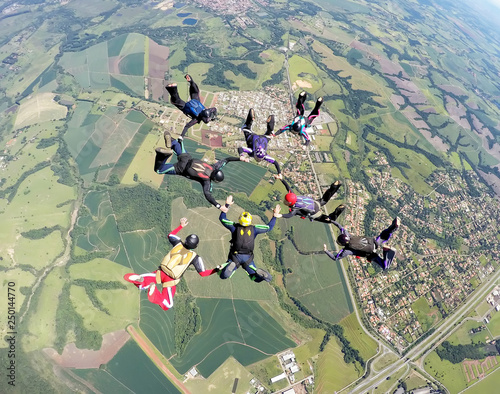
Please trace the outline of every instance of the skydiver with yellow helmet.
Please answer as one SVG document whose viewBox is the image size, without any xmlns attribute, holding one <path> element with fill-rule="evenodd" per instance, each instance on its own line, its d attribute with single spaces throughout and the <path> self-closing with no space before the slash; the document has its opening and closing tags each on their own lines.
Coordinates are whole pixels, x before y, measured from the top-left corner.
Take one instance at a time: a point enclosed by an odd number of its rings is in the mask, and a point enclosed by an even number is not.
<svg viewBox="0 0 500 394">
<path fill-rule="evenodd" d="M 258 283 L 264 281 L 270 282 L 272 277 L 268 272 L 255 266 L 254 261 L 254 244 L 256 236 L 272 230 L 276 222 L 276 218 L 281 217 L 279 204 L 273 211 L 273 217 L 267 225 L 252 225 L 252 215 L 246 211 L 241 214 L 237 223 L 227 220 L 225 211 L 221 212 L 219 219 L 224 226 L 231 231 L 232 237 L 230 242 L 231 244 L 227 262 L 219 267 L 221 279 L 227 279 L 231 277 L 237 269 L 241 266 L 245 269 L 251 280 Z M 225 207 L 228 208 L 233 204 L 233 198 L 231 195 L 227 197 Z"/>
</svg>

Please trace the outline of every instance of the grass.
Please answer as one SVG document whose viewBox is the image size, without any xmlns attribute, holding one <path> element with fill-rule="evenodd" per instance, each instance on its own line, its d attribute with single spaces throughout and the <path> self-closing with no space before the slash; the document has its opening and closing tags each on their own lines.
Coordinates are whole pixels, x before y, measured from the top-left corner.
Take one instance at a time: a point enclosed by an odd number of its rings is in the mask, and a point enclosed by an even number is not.
<svg viewBox="0 0 500 394">
<path fill-rule="evenodd" d="M 289 65 L 289 71 L 291 83 L 295 86 L 294 90 L 298 90 L 300 91 L 305 90 L 308 92 L 313 93 L 322 87 L 322 82 L 318 75 L 318 71 L 311 61 L 302 57 L 297 55 L 293 55 L 288 61 Z M 307 84 L 303 86 L 298 86 L 297 81 L 302 81 Z"/>
<path fill-rule="evenodd" d="M 284 373 L 277 356 L 273 356 L 263 361 L 250 366 L 248 368 L 253 375 L 263 384 L 271 390 L 271 392 L 275 392 L 280 390 L 284 388 L 288 385 L 288 381 L 286 378 L 272 384 L 271 383 L 271 378 Z"/>
<path fill-rule="evenodd" d="M 53 263 L 56 257 L 64 251 L 64 246 L 61 233 L 60 231 L 54 231 L 43 239 L 33 240 L 21 237 L 17 240 L 14 252 L 14 259 L 17 264 L 31 266 L 37 271 L 42 269 Z"/>
<path fill-rule="evenodd" d="M 373 369 L 377 371 L 380 371 L 392 364 L 396 362 L 399 358 L 397 355 L 392 352 L 390 352 L 380 356 L 375 359 L 373 364 Z"/>
<path fill-rule="evenodd" d="M 411 371 L 409 375 L 405 380 L 407 387 L 407 391 L 410 392 L 415 389 L 419 388 L 424 387 L 427 385 L 427 381 L 423 376 L 418 373 L 414 371 Z"/>
<path fill-rule="evenodd" d="M 23 102 L 20 107 L 16 118 L 15 129 L 22 128 L 37 123 L 42 123 L 65 118 L 67 113 L 67 108 L 54 101 L 55 93 L 40 93 L 32 96 Z"/>
<path fill-rule="evenodd" d="M 489 374 L 478 383 L 465 392 L 468 394 L 477 394 L 492 393 L 497 392 L 498 388 L 499 377 L 498 368 L 495 370 L 495 374 L 491 373 Z"/>
<path fill-rule="evenodd" d="M 323 253 L 316 255 L 299 255 L 294 249 L 293 245 L 287 240 L 284 247 L 284 256 L 283 260 L 285 264 L 292 272 L 286 275 L 286 286 L 291 295 L 298 298 L 310 311 L 315 316 L 331 323 L 337 323 L 343 318 L 352 313 L 352 305 L 346 289 L 340 266 Z M 335 303 L 325 302 L 325 300 L 336 300 Z"/>
<path fill-rule="evenodd" d="M 24 351 L 31 351 L 41 349 L 52 346 L 56 337 L 55 333 L 56 329 L 56 312 L 58 305 L 58 299 L 65 281 L 60 279 L 64 276 L 64 268 L 58 267 L 47 275 L 34 297 L 32 301 L 37 303 L 32 306 L 32 311 L 23 322 L 29 334 L 23 336 L 21 341 Z M 24 277 L 31 274 L 23 272 L 23 285 L 28 285 Z"/>
<path fill-rule="evenodd" d="M 446 360 L 441 360 L 435 351 L 427 356 L 424 361 L 425 369 L 427 373 L 436 378 L 453 394 L 455 394 L 467 387 L 466 379 L 463 370 L 462 364 L 453 364 Z"/>
<path fill-rule="evenodd" d="M 341 351 L 340 346 L 333 337 L 328 343 L 324 350 L 320 355 L 316 364 L 315 377 L 315 390 L 319 393 L 332 393 L 341 389 L 356 380 L 360 375 L 353 364 L 346 364 L 343 359 L 343 355 Z"/>
<path fill-rule="evenodd" d="M 70 290 L 70 297 L 77 313 L 81 315 L 83 319 L 85 327 L 89 330 L 95 330 L 102 334 L 112 332 L 120 329 L 136 321 L 139 310 L 139 304 L 137 301 L 137 292 L 133 289 L 97 290 L 96 295 L 102 304 L 110 313 L 106 313 L 96 308 L 92 303 L 84 287 L 73 285 Z M 116 263 L 103 259 L 97 259 L 87 263 L 70 266 L 73 272 L 73 267 L 78 267 L 76 275 L 83 279 L 105 280 L 105 278 L 111 281 L 123 281 L 123 275 L 131 270 Z"/>
<path fill-rule="evenodd" d="M 252 374 L 236 360 L 232 357 L 230 357 L 211 375 L 206 379 L 189 379 L 185 384 L 190 391 L 194 393 L 201 393 L 208 390 L 213 394 L 219 394 L 232 392 L 233 385 L 236 378 L 239 379 L 236 394 L 247 394 L 253 386 L 249 385 L 252 378 Z"/>
<path fill-rule="evenodd" d="M 495 311 L 492 315 L 492 317 L 488 325 L 487 326 L 494 338 L 497 338 L 500 334 L 500 312 Z"/>
<path fill-rule="evenodd" d="M 480 342 L 485 343 L 487 337 L 489 337 L 489 333 L 487 329 L 474 334 L 470 334 L 470 330 L 484 325 L 482 322 L 478 322 L 470 320 L 466 320 L 448 339 L 448 341 L 454 345 L 458 345 L 460 344 L 464 345 L 469 344 L 475 342 L 475 343 Z"/>
<path fill-rule="evenodd" d="M 374 356 L 377 352 L 377 342 L 367 335 L 361 327 L 358 321 L 355 313 L 352 314 L 341 320 L 340 324 L 344 329 L 344 334 L 354 348 L 359 350 L 362 357 L 366 361 Z"/>
</svg>

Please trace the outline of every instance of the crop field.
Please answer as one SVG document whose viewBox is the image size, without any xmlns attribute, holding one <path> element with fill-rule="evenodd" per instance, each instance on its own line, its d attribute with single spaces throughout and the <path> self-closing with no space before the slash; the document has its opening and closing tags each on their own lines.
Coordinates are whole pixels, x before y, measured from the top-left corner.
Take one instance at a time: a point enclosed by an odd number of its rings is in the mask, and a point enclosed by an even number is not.
<svg viewBox="0 0 500 394">
<path fill-rule="evenodd" d="M 54 101 L 55 94 L 51 93 L 39 93 L 41 94 L 36 94 L 22 103 L 18 111 L 14 128 L 17 129 L 22 128 L 33 124 L 46 122 L 65 118 L 68 109 Z"/>
<path fill-rule="evenodd" d="M 297 55 L 294 55 L 288 60 L 290 69 L 289 68 L 290 79 L 294 89 L 300 91 L 305 90 L 311 93 L 315 92 L 322 87 L 322 82 L 318 75 L 318 71 L 311 61 Z"/>
<path fill-rule="evenodd" d="M 236 394 L 247 394 L 253 386 L 250 385 L 250 381 L 252 377 L 248 370 L 232 357 L 229 357 L 216 371 L 205 380 L 195 379 L 188 380 L 185 384 L 188 389 L 193 393 L 201 393 L 207 390 L 208 386 L 211 393 L 226 393 L 233 392 L 232 390 L 235 379 L 239 379 Z"/>
<path fill-rule="evenodd" d="M 319 356 L 315 370 L 315 390 L 319 393 L 332 393 L 339 390 L 352 382 L 360 376 L 355 367 L 352 363 L 346 364 L 343 359 L 343 354 L 340 347 L 335 338 L 331 338 L 323 352 Z"/>
<path fill-rule="evenodd" d="M 197 301 L 202 317 L 202 330 L 189 343 L 184 354 L 180 359 L 175 357 L 171 361 L 175 368 L 181 373 L 185 373 L 191 366 L 196 365 L 200 373 L 206 378 L 210 375 L 231 355 L 244 366 L 254 363 L 287 348 L 295 346 L 293 342 L 285 336 L 285 330 L 260 307 L 258 303 L 239 300 L 215 299 L 198 299 Z"/>
<path fill-rule="evenodd" d="M 253 191 L 267 171 L 267 169 L 254 163 L 234 162 L 229 162 L 223 169 L 225 177 L 224 181 L 219 186 L 230 192 L 242 192 L 249 196 Z M 216 158 L 219 160 L 229 156 L 228 155 L 216 150 Z"/>
<path fill-rule="evenodd" d="M 297 253 L 293 246 L 289 241 L 285 241 L 284 251 L 284 263 L 286 267 L 291 269 L 292 273 L 286 275 L 286 286 L 291 295 L 298 298 L 315 316 L 331 323 L 337 323 L 353 311 L 351 302 L 346 287 L 341 269 L 338 263 L 333 262 L 326 254 L 301 255 Z"/>
<path fill-rule="evenodd" d="M 24 351 L 31 351 L 44 348 L 49 347 L 54 343 L 56 330 L 56 312 L 58 305 L 58 299 L 65 281 L 60 278 L 63 274 L 63 267 L 58 267 L 49 273 L 38 289 L 33 300 L 37 304 L 32 306 L 34 312 L 28 314 L 26 319 L 23 323 L 29 333 L 21 338 Z M 24 276 L 29 274 L 23 271 L 23 278 L 21 283 L 28 284 Z"/>
<path fill-rule="evenodd" d="M 426 372 L 437 379 L 446 386 L 450 393 L 455 394 L 465 389 L 468 385 L 466 380 L 462 363 L 454 364 L 446 360 L 441 360 L 437 353 L 434 351 L 425 358 L 424 364 Z"/>
<path fill-rule="evenodd" d="M 467 394 L 474 394 L 495 393 L 498 389 L 498 385 L 499 369 L 496 369 L 494 373 L 489 374 L 478 383 L 466 391 Z"/>
<path fill-rule="evenodd" d="M 175 352 L 174 324 L 175 312 L 175 297 L 174 300 L 174 308 L 166 312 L 157 305 L 153 304 L 147 299 L 147 295 L 145 291 L 140 291 L 131 284 L 130 285 L 131 289 L 129 290 L 140 294 L 140 318 L 139 322 L 140 328 L 151 342 L 155 345 L 159 352 L 167 358 L 170 358 Z"/>
<path fill-rule="evenodd" d="M 110 10 L 114 8 L 115 4 L 110 0 L 89 0 L 82 4 L 77 2 L 68 4 L 68 8 L 74 11 L 77 16 L 83 18 L 90 17 L 94 17 L 100 14 Z"/>
<path fill-rule="evenodd" d="M 312 222 L 308 219 L 302 219 L 298 217 L 294 217 L 284 220 L 287 231 L 293 227 L 294 237 L 295 242 L 299 250 L 302 252 L 323 251 L 323 243 L 329 244 L 331 240 L 330 232 L 327 224 L 313 221 Z M 337 204 L 332 203 L 334 206 L 338 205 L 338 201 Z M 329 210 L 333 212 L 333 209 Z"/>
<path fill-rule="evenodd" d="M 344 329 L 344 334 L 354 348 L 359 350 L 361 355 L 365 361 L 371 358 L 376 354 L 377 350 L 377 343 L 370 337 L 369 337 L 361 327 L 354 312 L 347 317 L 341 320 L 340 324 Z"/>
<path fill-rule="evenodd" d="M 227 257 L 229 250 L 230 232 L 222 225 L 218 219 L 220 211 L 209 208 L 203 208 L 187 209 L 181 199 L 175 199 L 171 206 L 176 208 L 172 210 L 172 228 L 177 226 L 181 217 L 188 217 L 189 225 L 183 234 L 195 233 L 200 235 L 200 243 L 196 251 L 203 257 L 207 270 L 227 261 Z M 217 274 L 209 277 L 202 277 L 193 269 L 189 269 L 185 274 L 186 281 L 193 295 L 197 297 L 241 299 L 252 300 L 274 300 L 275 296 L 272 288 L 266 283 L 257 284 L 250 280 L 244 269 L 240 267 L 229 280 L 221 280 Z M 234 204 L 227 216 L 230 220 L 236 220 L 243 210 Z M 255 264 L 259 267 L 266 268 L 257 253 L 259 249 L 256 243 Z M 261 223 L 260 219 L 256 216 L 255 223 Z M 258 291 L 255 290 L 258 285 Z"/>
</svg>

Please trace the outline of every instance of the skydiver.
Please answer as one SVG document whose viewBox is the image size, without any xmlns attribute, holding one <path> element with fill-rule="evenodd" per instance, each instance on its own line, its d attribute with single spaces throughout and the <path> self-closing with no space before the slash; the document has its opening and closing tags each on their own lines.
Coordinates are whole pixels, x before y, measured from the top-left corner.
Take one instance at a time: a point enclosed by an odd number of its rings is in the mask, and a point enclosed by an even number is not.
<svg viewBox="0 0 500 394">
<path fill-rule="evenodd" d="M 290 131 L 294 134 L 299 135 L 304 139 L 306 148 L 310 143 L 310 139 L 309 135 L 307 131 L 316 117 L 318 116 L 320 112 L 319 110 L 323 102 L 323 98 L 319 97 L 316 102 L 315 106 L 306 119 L 305 115 L 304 117 L 305 109 L 304 105 L 307 95 L 304 91 L 300 93 L 296 104 L 297 114 L 292 123 L 284 127 L 275 133 L 274 136 L 277 136 L 286 131 Z"/>
<path fill-rule="evenodd" d="M 192 120 L 185 125 L 180 137 L 184 137 L 190 127 L 201 122 L 208 123 L 216 118 L 217 112 L 217 108 L 207 108 L 200 102 L 199 89 L 196 83 L 192 79 L 190 75 L 186 73 L 185 78 L 189 83 L 190 85 L 189 89 L 190 99 L 187 103 L 181 99 L 178 92 L 177 84 L 175 83 L 167 85 L 166 88 L 170 95 L 170 102 L 186 115 L 192 119 Z"/>
<path fill-rule="evenodd" d="M 219 209 L 227 211 L 227 208 L 218 203 L 211 194 L 212 188 L 212 181 L 217 182 L 221 182 L 224 178 L 224 174 L 221 169 L 230 161 L 242 161 L 249 162 L 249 158 L 239 157 L 230 157 L 217 161 L 215 164 L 211 165 L 201 160 L 193 158 L 190 154 L 185 151 L 182 137 L 177 140 L 171 138 L 169 131 L 164 131 L 164 137 L 166 148 L 159 147 L 155 149 L 156 155 L 154 167 L 154 171 L 159 174 L 168 175 L 180 175 L 198 182 L 202 185 L 203 192 L 207 201 Z M 177 161 L 174 165 L 166 162 L 172 155 L 172 151 L 177 155 Z"/>
<path fill-rule="evenodd" d="M 390 266 L 396 254 L 397 250 L 391 247 L 383 246 L 383 259 L 377 254 L 377 249 L 390 239 L 391 235 L 400 226 L 400 220 L 397 216 L 388 228 L 382 231 L 379 236 L 375 237 L 361 236 L 352 236 L 343 228 L 335 221 L 331 222 L 340 229 L 340 233 L 336 242 L 344 248 L 335 255 L 331 252 L 327 250 L 326 244 L 324 244 L 324 251 L 332 260 L 339 260 L 347 256 L 352 255 L 359 257 L 365 257 L 369 261 L 373 261 L 381 266 L 383 270 L 387 270 Z"/>
<path fill-rule="evenodd" d="M 238 152 L 241 157 L 246 152 L 250 157 L 254 157 L 257 162 L 264 160 L 274 165 L 278 174 L 282 173 L 281 172 L 279 164 L 275 159 L 267 155 L 267 148 L 270 136 L 271 136 L 274 129 L 274 115 L 270 115 L 267 120 L 267 132 L 263 135 L 256 135 L 251 130 L 253 121 L 255 116 L 254 109 L 250 109 L 246 119 L 245 123 L 241 129 L 244 134 L 247 146 L 248 147 L 239 147 Z"/>
<path fill-rule="evenodd" d="M 339 217 L 345 209 L 345 205 L 341 204 L 332 212 L 328 215 L 321 213 L 320 208 L 328 203 L 328 202 L 338 190 L 341 186 L 341 182 L 337 181 L 331 184 L 329 188 L 323 195 L 321 199 L 317 200 L 306 196 L 296 195 L 291 189 L 288 183 L 284 179 L 282 174 L 275 175 L 275 179 L 280 179 L 287 191 L 284 200 L 284 204 L 288 206 L 291 212 L 281 215 L 285 218 L 289 218 L 295 216 L 299 216 L 303 218 L 307 218 L 312 221 L 318 221 L 324 223 L 331 223 Z"/>
<path fill-rule="evenodd" d="M 176 287 L 187 268 L 192 264 L 201 276 L 209 276 L 219 271 L 217 268 L 207 270 L 204 266 L 203 260 L 194 250 L 197 246 L 199 242 L 198 236 L 194 234 L 189 235 L 183 243 L 176 234 L 189 223 L 186 218 L 182 218 L 179 226 L 168 234 L 168 238 L 173 247 L 171 251 L 165 256 L 157 270 L 151 273 L 147 273 L 139 275 L 134 273 L 128 273 L 123 278 L 141 290 L 148 290 L 148 298 L 150 302 L 157 304 L 164 310 L 172 309 Z M 157 287 L 161 285 L 161 292 Z"/>
<path fill-rule="evenodd" d="M 220 267 L 220 277 L 223 279 L 229 279 L 239 267 L 243 266 L 250 278 L 252 280 L 258 283 L 264 281 L 270 282 L 272 278 L 271 274 L 264 270 L 255 266 L 254 261 L 254 243 L 257 235 L 271 231 L 275 224 L 276 218 L 281 217 L 279 204 L 273 211 L 273 217 L 267 225 L 252 225 L 252 217 L 250 213 L 244 212 L 241 214 L 237 223 L 227 220 L 225 211 L 221 212 L 219 219 L 224 226 L 231 231 L 232 236 L 230 249 L 227 262 Z M 228 208 L 233 204 L 233 199 L 231 195 L 227 197 L 225 206 Z"/>
</svg>

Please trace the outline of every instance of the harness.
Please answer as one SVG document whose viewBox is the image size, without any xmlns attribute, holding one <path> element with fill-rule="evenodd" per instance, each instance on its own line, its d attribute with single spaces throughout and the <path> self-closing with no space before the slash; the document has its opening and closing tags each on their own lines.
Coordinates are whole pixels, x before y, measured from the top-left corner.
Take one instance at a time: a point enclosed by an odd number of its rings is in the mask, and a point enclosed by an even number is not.
<svg viewBox="0 0 500 394">
<path fill-rule="evenodd" d="M 190 170 L 194 171 L 195 174 L 190 174 L 190 176 L 196 176 L 202 179 L 210 179 L 210 177 L 213 171 L 213 167 L 207 163 L 197 160 L 193 160 L 190 167 Z"/>
<path fill-rule="evenodd" d="M 264 136 L 260 135 L 255 135 L 253 136 L 252 145 L 252 149 L 254 153 L 254 155 L 258 155 L 259 156 L 264 157 L 267 151 L 268 143 L 268 138 Z"/>
<path fill-rule="evenodd" d="M 185 103 L 183 110 L 184 114 L 194 119 L 198 117 L 199 115 L 205 108 L 199 100 L 193 99 Z"/>
<path fill-rule="evenodd" d="M 310 217 L 316 213 L 317 213 L 317 210 L 315 204 L 315 200 L 310 197 L 303 196 L 297 195 L 297 200 L 293 207 L 294 208 L 299 209 L 306 214 L 305 215 L 300 217 L 305 220 L 305 217 Z M 292 210 L 292 208 L 290 208 L 290 213 Z"/>
<path fill-rule="evenodd" d="M 174 280 L 172 285 L 176 285 L 180 280 L 182 276 L 191 263 L 197 255 L 196 253 L 190 250 L 186 249 L 182 243 L 179 243 L 164 257 L 160 265 L 160 268 L 163 272 Z M 158 271 L 156 274 L 156 283 L 161 283 L 161 273 Z"/>
<path fill-rule="evenodd" d="M 352 236 L 349 241 L 348 248 L 358 253 L 358 254 L 362 254 L 367 256 L 375 252 L 377 245 L 376 245 L 373 237 L 356 236 Z"/>
</svg>

